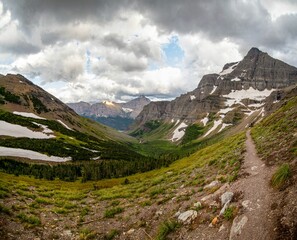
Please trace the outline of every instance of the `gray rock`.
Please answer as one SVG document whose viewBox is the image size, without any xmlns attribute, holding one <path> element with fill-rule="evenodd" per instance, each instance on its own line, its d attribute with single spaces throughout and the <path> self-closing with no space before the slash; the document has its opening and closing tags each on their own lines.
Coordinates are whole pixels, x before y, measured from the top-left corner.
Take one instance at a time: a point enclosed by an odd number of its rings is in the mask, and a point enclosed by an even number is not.
<svg viewBox="0 0 297 240">
<path fill-rule="evenodd" d="M 178 217 L 178 221 L 184 224 L 190 224 L 198 215 L 197 211 L 193 210 L 188 210 L 188 211 L 181 213 Z"/>
<path fill-rule="evenodd" d="M 195 202 L 193 206 L 197 208 L 201 208 L 202 206 L 201 202 L 196 202 L 196 204 Z"/>
<path fill-rule="evenodd" d="M 227 202 L 231 202 L 234 195 L 234 193 L 232 192 L 226 192 L 222 195 L 221 196 L 221 205 L 224 206 Z"/>
<path fill-rule="evenodd" d="M 247 223 L 248 219 L 245 215 L 241 215 L 243 216 L 238 216 L 233 220 L 232 227 L 231 227 L 229 240 L 232 240 L 241 234 L 243 228 L 246 223 Z"/>
<path fill-rule="evenodd" d="M 221 183 L 219 181 L 215 180 L 216 181 L 212 181 L 212 182 L 205 186 L 204 185 L 204 189 L 209 189 L 217 186 Z"/>
</svg>

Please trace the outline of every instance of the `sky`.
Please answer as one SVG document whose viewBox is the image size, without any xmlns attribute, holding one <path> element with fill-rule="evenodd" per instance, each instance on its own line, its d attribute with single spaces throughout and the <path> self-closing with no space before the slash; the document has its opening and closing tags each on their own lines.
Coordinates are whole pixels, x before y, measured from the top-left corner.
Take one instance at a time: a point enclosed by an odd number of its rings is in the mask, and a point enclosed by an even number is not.
<svg viewBox="0 0 297 240">
<path fill-rule="evenodd" d="M 0 0 L 0 74 L 15 73 L 22 74 L 30 80 L 65 102 L 76 102 L 80 101 L 95 102 L 108 100 L 120 102 L 129 100 L 143 94 L 154 100 L 171 99 L 196 88 L 202 76 L 211 73 L 219 73 L 227 62 L 241 61 L 251 47 L 256 47 L 274 57 L 297 67 L 297 0 L 291 0 L 167 0 L 58 0 Z"/>
</svg>

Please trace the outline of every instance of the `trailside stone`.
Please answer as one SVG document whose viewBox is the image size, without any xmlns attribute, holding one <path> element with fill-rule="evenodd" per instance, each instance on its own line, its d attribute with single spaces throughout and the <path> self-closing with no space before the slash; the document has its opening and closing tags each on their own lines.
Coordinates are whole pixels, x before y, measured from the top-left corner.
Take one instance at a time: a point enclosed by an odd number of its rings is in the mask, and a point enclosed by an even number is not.
<svg viewBox="0 0 297 240">
<path fill-rule="evenodd" d="M 205 186 L 204 185 L 204 189 L 207 189 L 215 187 L 219 185 L 220 183 L 220 181 L 214 180 L 216 181 L 212 181 L 212 182 Z"/>
<path fill-rule="evenodd" d="M 231 227 L 229 240 L 233 240 L 234 239 L 240 235 L 245 224 L 247 223 L 248 219 L 245 215 L 241 216 L 238 216 L 233 220 L 232 227 Z"/>
<path fill-rule="evenodd" d="M 188 210 L 188 211 L 181 213 L 178 217 L 178 221 L 185 224 L 190 224 L 198 215 L 197 211 L 193 210 Z"/>
<path fill-rule="evenodd" d="M 234 193 L 232 192 L 226 192 L 222 195 L 221 196 L 221 205 L 224 206 L 227 202 L 231 202 L 234 195 Z"/>
</svg>

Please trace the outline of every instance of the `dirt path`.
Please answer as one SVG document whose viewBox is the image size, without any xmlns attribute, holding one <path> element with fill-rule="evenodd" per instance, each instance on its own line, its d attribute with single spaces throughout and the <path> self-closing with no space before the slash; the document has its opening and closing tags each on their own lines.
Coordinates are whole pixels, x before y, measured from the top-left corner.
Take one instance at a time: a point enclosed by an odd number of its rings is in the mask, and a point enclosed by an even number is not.
<svg viewBox="0 0 297 240">
<path fill-rule="evenodd" d="M 243 165 L 243 170 L 247 173 L 246 177 L 235 183 L 231 187 L 233 191 L 243 191 L 243 198 L 242 200 L 243 212 L 234 219 L 230 233 L 230 237 L 229 240 L 264 240 L 268 239 L 271 240 L 275 238 L 275 236 L 271 213 L 271 208 L 273 196 L 271 188 L 269 186 L 269 180 L 271 179 L 272 169 L 268 167 L 261 161 L 257 155 L 256 149 L 250 134 L 250 131 L 247 131 L 246 150 L 246 154 Z"/>
</svg>

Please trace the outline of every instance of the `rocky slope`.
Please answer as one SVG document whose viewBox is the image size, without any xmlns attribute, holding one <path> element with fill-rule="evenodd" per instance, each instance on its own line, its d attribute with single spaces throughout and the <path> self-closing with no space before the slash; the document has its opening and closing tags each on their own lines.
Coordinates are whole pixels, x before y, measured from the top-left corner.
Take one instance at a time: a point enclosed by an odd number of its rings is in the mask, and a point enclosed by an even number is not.
<svg viewBox="0 0 297 240">
<path fill-rule="evenodd" d="M 269 100 L 277 101 L 281 97 L 278 91 L 283 88 L 297 84 L 297 68 L 294 67 L 272 57 L 256 48 L 252 48 L 243 59 L 242 61 L 238 62 L 229 63 L 224 66 L 222 71 L 218 74 L 210 74 L 203 76 L 196 89 L 180 96 L 169 102 L 153 102 L 144 107 L 143 111 L 139 114 L 135 121 L 134 130 L 141 128 L 149 121 L 156 120 L 167 122 L 183 123 L 189 125 L 193 123 L 203 123 L 205 126 L 209 120 L 209 116 L 214 116 L 218 126 L 224 127 L 224 124 L 233 124 L 237 121 L 235 117 L 241 114 L 251 115 L 257 110 L 262 108 L 267 97 L 274 91 L 273 98 Z"/>
</svg>

